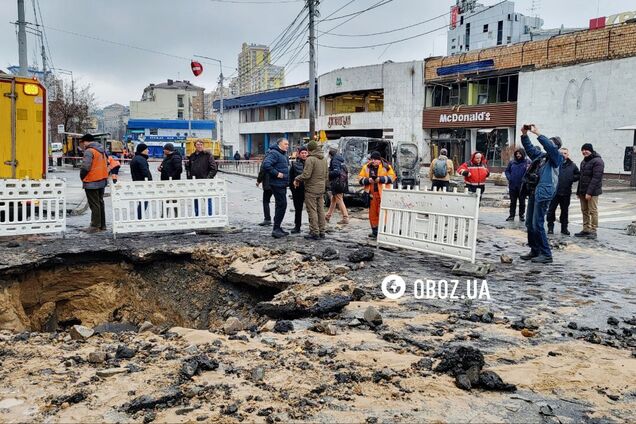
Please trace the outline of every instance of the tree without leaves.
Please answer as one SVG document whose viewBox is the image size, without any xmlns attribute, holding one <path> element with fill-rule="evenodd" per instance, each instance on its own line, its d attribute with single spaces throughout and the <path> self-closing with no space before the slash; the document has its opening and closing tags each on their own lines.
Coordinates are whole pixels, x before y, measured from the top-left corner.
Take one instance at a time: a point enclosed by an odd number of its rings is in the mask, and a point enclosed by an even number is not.
<svg viewBox="0 0 636 424">
<path fill-rule="evenodd" d="M 51 133 L 54 134 L 57 132 L 57 126 L 63 124 L 66 132 L 83 133 L 88 132 L 92 126 L 91 117 L 95 107 L 95 100 L 90 84 L 78 88 L 76 83 L 74 88 L 72 84 L 65 84 L 55 100 L 49 102 L 49 122 Z"/>
</svg>

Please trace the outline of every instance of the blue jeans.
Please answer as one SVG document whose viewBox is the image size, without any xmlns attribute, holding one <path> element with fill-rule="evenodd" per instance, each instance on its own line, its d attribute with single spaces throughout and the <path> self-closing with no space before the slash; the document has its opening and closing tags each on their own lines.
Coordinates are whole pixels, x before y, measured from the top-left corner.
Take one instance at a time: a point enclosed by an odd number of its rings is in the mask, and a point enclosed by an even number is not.
<svg viewBox="0 0 636 424">
<path fill-rule="evenodd" d="M 533 254 L 538 255 L 543 255 L 548 257 L 552 257 L 552 253 L 548 241 L 545 229 L 545 219 L 546 213 L 550 204 L 550 200 L 540 201 L 536 201 L 534 193 L 529 196 L 526 215 L 526 223 L 528 238 L 528 243 Z"/>
<path fill-rule="evenodd" d="M 199 216 L 199 206 L 198 199 L 195 199 L 194 202 L 194 208 L 195 216 Z M 208 199 L 208 216 L 212 216 L 213 210 L 212 203 L 212 199 Z"/>
</svg>

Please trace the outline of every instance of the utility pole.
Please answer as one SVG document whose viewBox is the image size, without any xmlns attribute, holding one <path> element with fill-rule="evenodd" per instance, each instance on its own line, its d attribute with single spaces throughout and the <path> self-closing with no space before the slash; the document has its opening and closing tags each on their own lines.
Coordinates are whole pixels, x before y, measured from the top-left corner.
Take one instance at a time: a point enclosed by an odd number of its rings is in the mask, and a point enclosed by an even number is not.
<svg viewBox="0 0 636 424">
<path fill-rule="evenodd" d="M 314 22 L 316 11 L 315 12 L 316 0 L 308 0 L 309 16 L 309 126 L 310 140 L 314 139 L 316 127 L 315 128 L 316 110 L 316 78 L 315 71 L 316 73 L 315 64 L 315 22 Z"/>
<path fill-rule="evenodd" d="M 24 77 L 28 76 L 27 46 L 25 12 L 24 0 L 17 0 L 18 12 L 18 36 L 19 58 L 19 75 Z"/>
<path fill-rule="evenodd" d="M 220 145 L 223 146 L 223 122 L 224 100 L 224 78 L 222 70 L 222 65 L 220 61 L 219 61 L 221 69 L 220 73 L 219 82 L 221 91 L 220 92 L 220 102 L 219 125 L 219 137 Z"/>
</svg>

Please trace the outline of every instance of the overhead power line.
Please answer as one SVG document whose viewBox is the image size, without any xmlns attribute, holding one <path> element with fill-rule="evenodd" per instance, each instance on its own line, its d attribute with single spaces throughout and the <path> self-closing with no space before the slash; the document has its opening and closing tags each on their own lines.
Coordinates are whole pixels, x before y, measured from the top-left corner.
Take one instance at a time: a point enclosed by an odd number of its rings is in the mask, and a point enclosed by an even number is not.
<svg viewBox="0 0 636 424">
<path fill-rule="evenodd" d="M 55 31 L 93 40 L 124 47 L 159 55 L 175 58 L 177 59 L 190 61 L 191 58 L 168 53 L 152 49 L 137 46 L 129 44 L 106 39 L 82 33 L 79 33 L 58 28 L 47 26 L 42 25 L 42 27 Z M 224 68 L 231 69 L 236 69 L 228 66 L 223 66 Z M 208 62 L 202 61 L 204 63 L 212 63 Z"/>
<path fill-rule="evenodd" d="M 376 8 L 392 2 L 393 0 L 384 0 L 382 1 L 362 10 L 348 14 L 335 17 L 331 18 L 325 18 L 318 21 L 319 22 L 324 22 L 336 20 L 346 18 L 352 16 L 361 14 Z"/>
<path fill-rule="evenodd" d="M 448 28 L 447 23 L 444 26 L 408 37 L 403 38 L 387 42 L 368 45 L 358 46 L 337 46 L 318 44 L 320 46 L 325 48 L 350 50 L 372 48 L 390 45 L 410 40 L 421 37 L 440 30 Z M 472 17 L 482 13 L 501 4 L 507 0 L 504 0 L 478 12 L 470 16 Z"/>
<path fill-rule="evenodd" d="M 438 16 L 406 26 L 401 27 L 390 30 L 372 33 L 362 34 L 341 34 L 329 32 L 317 31 L 320 33 L 326 35 L 345 37 L 364 37 L 380 35 L 387 34 L 415 27 L 447 16 L 447 12 Z"/>
<path fill-rule="evenodd" d="M 235 0 L 209 0 L 212 2 L 224 3 L 241 4 L 273 4 L 292 3 L 296 3 L 301 1 L 303 0 L 275 0 L 259 1 L 249 0 L 245 1 Z"/>
</svg>

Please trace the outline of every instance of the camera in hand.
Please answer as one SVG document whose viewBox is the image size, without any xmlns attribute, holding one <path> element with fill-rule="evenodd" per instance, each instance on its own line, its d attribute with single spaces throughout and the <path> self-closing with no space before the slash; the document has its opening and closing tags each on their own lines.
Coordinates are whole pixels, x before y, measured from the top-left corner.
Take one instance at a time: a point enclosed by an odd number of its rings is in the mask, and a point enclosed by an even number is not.
<svg viewBox="0 0 636 424">
<path fill-rule="evenodd" d="M 524 124 L 523 126 L 523 130 L 528 131 L 530 131 L 532 126 L 534 125 L 532 124 Z"/>
<path fill-rule="evenodd" d="M 369 178 L 374 179 L 372 178 L 377 178 L 378 174 L 377 175 L 378 168 L 371 166 L 369 166 Z"/>
</svg>

